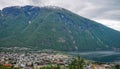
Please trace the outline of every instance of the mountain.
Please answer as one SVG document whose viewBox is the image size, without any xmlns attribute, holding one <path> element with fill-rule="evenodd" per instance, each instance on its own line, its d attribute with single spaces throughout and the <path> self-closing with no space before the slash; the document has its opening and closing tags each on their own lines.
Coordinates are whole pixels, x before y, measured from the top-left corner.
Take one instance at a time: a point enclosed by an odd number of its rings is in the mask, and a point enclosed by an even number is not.
<svg viewBox="0 0 120 69">
<path fill-rule="evenodd" d="M 49 6 L 51 7 L 39 7 L 31 6 L 27 5 L 22 7 L 18 6 L 7 7 L 1 10 L 0 13 L 0 47 L 29 47 L 33 49 L 51 49 L 63 51 L 77 51 L 75 50 L 82 51 L 86 51 L 105 50 L 112 50 L 119 49 L 120 47 L 120 32 L 114 30 L 96 22 L 86 18 L 82 17 L 67 10 L 63 8 L 55 7 Z"/>
</svg>

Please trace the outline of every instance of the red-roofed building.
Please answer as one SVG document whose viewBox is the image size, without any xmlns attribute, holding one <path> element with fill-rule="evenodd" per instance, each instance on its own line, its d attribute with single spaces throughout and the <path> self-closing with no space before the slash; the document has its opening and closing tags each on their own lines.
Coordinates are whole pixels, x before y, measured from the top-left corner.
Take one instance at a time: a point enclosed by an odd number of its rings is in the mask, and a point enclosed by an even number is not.
<svg viewBox="0 0 120 69">
<path fill-rule="evenodd" d="M 9 64 L 3 64 L 4 67 L 11 67 L 13 65 Z"/>
</svg>

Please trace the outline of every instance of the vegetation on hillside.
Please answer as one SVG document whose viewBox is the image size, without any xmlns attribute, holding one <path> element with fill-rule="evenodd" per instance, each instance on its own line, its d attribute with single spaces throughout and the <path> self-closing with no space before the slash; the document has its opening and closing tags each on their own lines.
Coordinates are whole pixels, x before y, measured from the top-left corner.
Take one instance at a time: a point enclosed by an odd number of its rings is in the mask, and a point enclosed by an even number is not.
<svg viewBox="0 0 120 69">
<path fill-rule="evenodd" d="M 76 51 L 76 50 L 80 51 L 106 50 L 110 50 L 118 48 L 120 48 L 120 32 L 113 30 L 96 22 L 90 20 L 83 17 L 77 15 L 69 11 L 62 8 L 42 7 L 42 8 L 30 6 L 25 6 L 20 8 L 16 7 L 10 7 L 4 8 L 0 14 L 0 46 L 3 47 L 28 47 L 34 49 L 51 49 L 63 51 Z"/>
</svg>

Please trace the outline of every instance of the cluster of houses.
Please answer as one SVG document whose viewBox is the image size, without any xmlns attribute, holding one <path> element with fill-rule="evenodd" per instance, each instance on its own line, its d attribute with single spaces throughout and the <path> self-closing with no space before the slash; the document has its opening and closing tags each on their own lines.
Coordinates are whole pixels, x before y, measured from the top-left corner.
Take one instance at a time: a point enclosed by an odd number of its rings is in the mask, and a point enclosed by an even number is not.
<svg viewBox="0 0 120 69">
<path fill-rule="evenodd" d="M 50 52 L 48 49 L 46 53 L 46 51 L 42 52 L 32 52 L 24 53 L 26 52 L 22 53 L 14 53 L 6 52 L 8 53 L 4 52 L 0 52 L 0 65 L 2 65 L 6 67 L 12 67 L 13 69 L 17 68 L 26 69 L 40 69 L 41 67 L 50 66 L 48 65 L 57 66 L 58 64 L 64 67 L 67 67 L 70 62 L 72 58 L 71 56 L 62 54 L 60 53 L 55 53 L 50 50 Z M 116 65 L 114 64 L 95 64 L 90 61 L 90 62 L 86 60 L 85 69 L 114 69 L 112 68 Z M 116 63 L 117 67 L 120 69 L 120 63 Z"/>
<path fill-rule="evenodd" d="M 22 68 L 26 68 L 31 69 L 29 68 L 33 69 L 34 66 L 34 69 L 40 68 L 40 67 L 52 64 L 56 64 L 54 65 L 58 64 L 63 65 L 67 65 L 70 59 L 70 57 L 66 55 L 60 54 L 54 54 L 40 53 L 0 53 L 0 64 L 4 66 L 9 66 L 15 68 L 20 68 L 18 67 Z"/>
<path fill-rule="evenodd" d="M 113 63 L 115 62 L 111 63 L 102 63 L 96 62 L 98 63 L 94 62 L 96 63 L 92 62 L 87 62 L 89 61 L 85 62 L 88 64 L 85 64 L 85 69 L 120 69 L 120 63 Z"/>
<path fill-rule="evenodd" d="M 113 65 L 103 64 L 92 64 L 91 69 L 113 69 L 112 66 Z"/>
</svg>

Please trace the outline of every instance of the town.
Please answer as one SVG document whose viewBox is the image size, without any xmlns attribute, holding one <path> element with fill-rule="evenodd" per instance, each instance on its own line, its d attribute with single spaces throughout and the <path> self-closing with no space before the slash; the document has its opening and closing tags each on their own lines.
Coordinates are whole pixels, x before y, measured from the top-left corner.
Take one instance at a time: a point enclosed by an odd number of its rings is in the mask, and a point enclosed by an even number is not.
<svg viewBox="0 0 120 69">
<path fill-rule="evenodd" d="M 84 59 L 80 59 L 82 58 L 76 56 L 76 57 L 72 55 L 70 55 L 56 51 L 50 50 L 34 51 L 28 51 L 30 52 L 26 51 L 28 52 L 25 51 L 30 49 L 26 48 L 18 48 L 14 47 L 16 48 L 6 48 L 6 49 L 4 47 L 4 50 L 6 50 L 8 49 L 9 50 L 13 49 L 14 52 L 0 52 L 0 69 L 5 69 L 9 68 L 14 69 L 47 69 L 43 67 L 46 67 L 51 66 L 55 67 L 60 66 L 60 68 L 52 68 L 55 69 L 80 69 L 79 66 L 80 66 L 82 67 L 83 65 L 83 69 L 118 69 L 120 68 L 120 64 L 119 63 L 113 64 L 115 63 L 100 63 Z M 19 49 L 21 52 L 15 52 Z M 2 68 L 2 67 L 6 67 L 7 68 Z M 25 52 L 22 52 L 23 50 Z M 49 69 L 51 68 L 46 68 Z"/>
<path fill-rule="evenodd" d="M 0 55 L 0 64 L 2 64 L 4 66 L 8 66 L 9 67 L 13 66 L 13 68 L 17 68 L 21 67 L 22 68 L 26 68 L 27 67 L 29 69 L 35 68 L 33 69 L 39 69 L 41 67 L 46 66 L 51 64 L 55 65 L 58 64 L 63 65 L 67 65 L 69 63 L 70 57 L 66 55 L 62 54 L 52 54 L 48 53 L 50 54 L 46 53 L 7 53 L 1 52 Z"/>
</svg>

